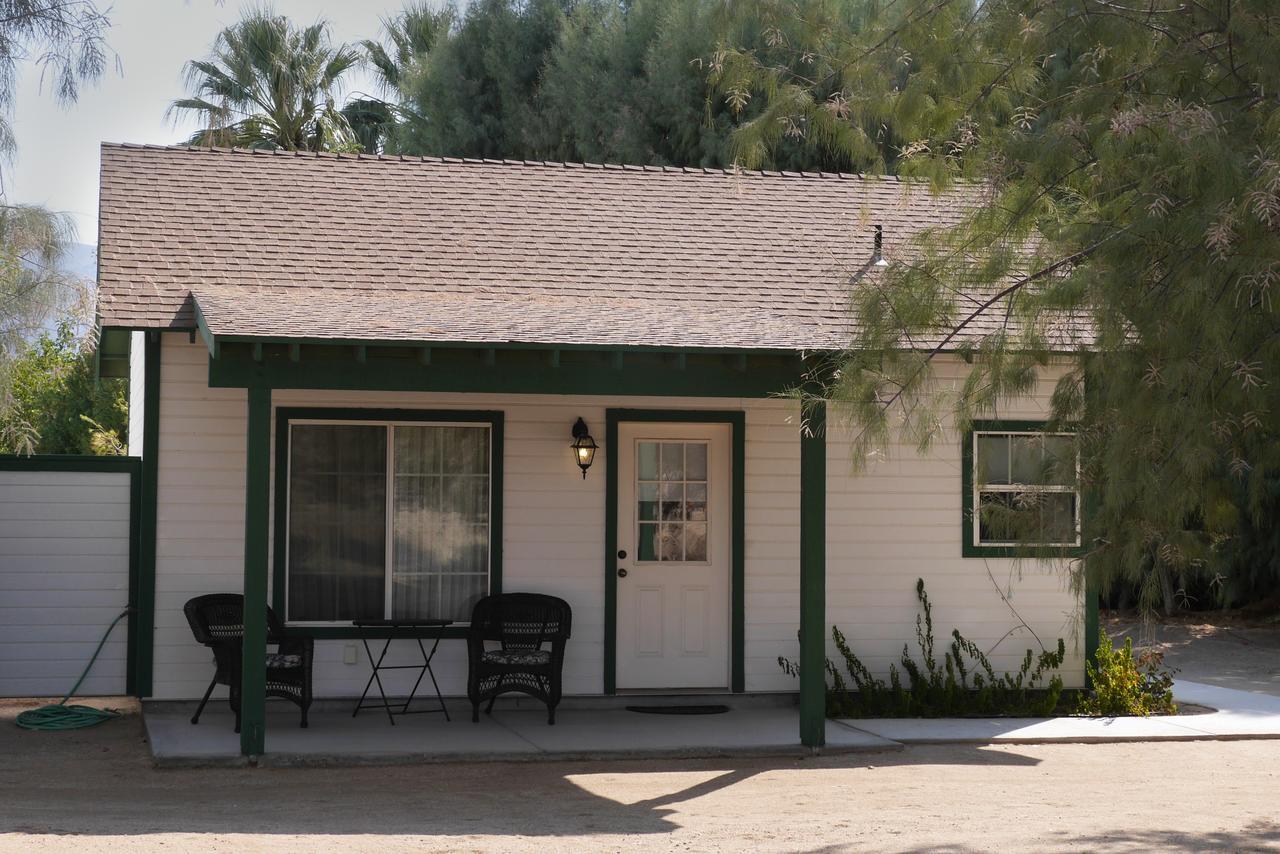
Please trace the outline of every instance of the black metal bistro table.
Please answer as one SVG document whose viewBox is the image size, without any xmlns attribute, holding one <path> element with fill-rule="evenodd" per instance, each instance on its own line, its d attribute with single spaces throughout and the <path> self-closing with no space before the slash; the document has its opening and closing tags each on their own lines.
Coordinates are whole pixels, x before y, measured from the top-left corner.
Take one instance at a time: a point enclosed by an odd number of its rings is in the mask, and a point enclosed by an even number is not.
<svg viewBox="0 0 1280 854">
<path fill-rule="evenodd" d="M 431 666 L 431 662 L 443 637 L 443 629 L 452 624 L 450 620 L 373 619 L 353 621 L 355 628 L 387 629 L 384 645 L 376 661 L 367 638 L 361 638 L 373 671 L 353 712 L 353 718 L 364 708 L 384 708 L 391 724 L 395 724 L 394 715 L 441 712 L 450 721 L 449 715 Z M 419 670 L 418 676 L 404 702 L 391 703 L 387 697 L 380 678 L 381 671 L 398 669 Z M 383 663 L 392 641 L 410 638 L 416 641 L 422 656 L 422 664 L 388 665 Z M 430 675 L 440 708 L 409 710 L 424 675 Z M 370 687 L 376 683 L 382 702 L 366 701 Z M 423 640 L 434 641 L 428 652 Z"/>
</svg>

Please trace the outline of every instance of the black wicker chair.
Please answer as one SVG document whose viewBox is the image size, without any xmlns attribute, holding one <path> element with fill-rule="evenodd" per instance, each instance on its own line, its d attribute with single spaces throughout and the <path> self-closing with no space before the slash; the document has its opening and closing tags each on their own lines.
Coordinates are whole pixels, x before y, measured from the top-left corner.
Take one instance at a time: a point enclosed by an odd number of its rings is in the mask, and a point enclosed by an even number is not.
<svg viewBox="0 0 1280 854">
<path fill-rule="evenodd" d="M 241 729 L 241 689 L 244 598 L 239 594 L 209 594 L 193 598 L 184 605 L 184 612 L 197 642 L 214 650 L 215 674 L 191 721 L 196 725 L 216 685 L 223 684 L 230 688 L 230 705 L 235 715 L 235 732 Z M 287 699 L 301 708 L 301 727 L 306 728 L 308 711 L 312 701 L 312 666 L 314 641 L 310 638 L 285 636 L 283 626 L 269 606 L 267 612 L 267 642 L 278 646 L 278 652 L 266 655 L 266 696 Z"/>
<path fill-rule="evenodd" d="M 469 663 L 468 696 L 473 708 L 472 721 L 478 723 L 480 704 L 487 699 L 486 715 L 491 713 L 496 697 L 506 693 L 524 693 L 547 703 L 549 724 L 555 724 L 555 710 L 561 698 L 561 675 L 565 646 L 571 632 L 571 608 L 564 600 L 549 595 L 522 593 L 509 593 L 484 597 L 475 605 L 467 638 Z M 497 648 L 486 648 L 486 642 L 498 644 Z"/>
</svg>

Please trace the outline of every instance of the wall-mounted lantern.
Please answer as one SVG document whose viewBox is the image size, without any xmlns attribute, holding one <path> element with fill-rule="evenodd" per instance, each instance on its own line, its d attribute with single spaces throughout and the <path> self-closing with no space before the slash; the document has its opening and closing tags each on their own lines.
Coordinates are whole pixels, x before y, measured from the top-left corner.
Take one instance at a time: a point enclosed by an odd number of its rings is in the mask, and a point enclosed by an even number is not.
<svg viewBox="0 0 1280 854">
<path fill-rule="evenodd" d="M 591 436 L 584 420 L 580 416 L 573 426 L 572 431 L 573 441 L 570 446 L 576 463 L 582 470 L 582 476 L 585 481 L 587 471 L 593 463 L 595 454 L 598 446 Z"/>
</svg>

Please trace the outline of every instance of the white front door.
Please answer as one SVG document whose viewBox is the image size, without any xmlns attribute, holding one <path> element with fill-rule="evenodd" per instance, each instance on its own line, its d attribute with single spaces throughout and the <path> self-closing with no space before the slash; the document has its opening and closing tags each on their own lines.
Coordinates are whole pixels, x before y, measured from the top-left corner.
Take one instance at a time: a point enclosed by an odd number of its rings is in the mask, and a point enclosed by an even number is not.
<svg viewBox="0 0 1280 854">
<path fill-rule="evenodd" d="M 731 542 L 731 426 L 727 424 L 622 423 L 618 427 L 618 544 L 616 685 L 619 690 L 658 689 L 696 689 L 727 690 L 729 685 Z"/>
</svg>

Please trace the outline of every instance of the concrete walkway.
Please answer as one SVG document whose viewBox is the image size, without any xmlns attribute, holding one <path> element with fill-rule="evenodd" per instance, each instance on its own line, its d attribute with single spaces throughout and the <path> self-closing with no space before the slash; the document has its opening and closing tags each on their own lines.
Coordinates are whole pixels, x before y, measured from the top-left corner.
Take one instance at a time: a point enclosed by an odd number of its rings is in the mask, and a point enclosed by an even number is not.
<svg viewBox="0 0 1280 854">
<path fill-rule="evenodd" d="M 265 765 L 380 764 L 416 762 L 653 757 L 716 757 L 750 755 L 798 755 L 806 752 L 799 744 L 798 711 L 793 707 L 741 707 L 723 714 L 688 716 L 643 714 L 616 708 L 561 708 L 554 726 L 547 725 L 545 711 L 500 709 L 473 725 L 463 703 L 455 703 L 451 723 L 436 715 L 414 715 L 398 718 L 394 726 L 379 712 L 363 712 L 353 719 L 349 704 L 313 708 L 308 729 L 300 729 L 295 707 L 269 702 Z M 161 766 L 240 764 L 239 738 L 233 731 L 233 721 L 225 702 L 211 702 L 197 726 L 190 723 L 194 703 L 144 703 L 144 721 L 153 756 Z M 828 721 L 827 748 L 833 752 L 896 750 L 900 744 Z"/>
<path fill-rule="evenodd" d="M 474 725 L 458 703 L 451 723 L 436 714 L 401 717 L 393 727 L 381 713 L 363 712 L 353 719 L 346 704 L 327 703 L 312 711 L 310 728 L 301 730 L 294 707 L 271 702 L 268 713 L 266 765 L 342 765 L 469 761 L 659 757 L 716 757 L 750 755 L 795 755 L 807 752 L 798 744 L 798 713 L 794 707 L 746 705 L 718 715 L 684 716 L 641 714 L 614 707 L 560 709 L 555 726 L 548 726 L 541 710 L 501 709 Z M 1226 740 L 1257 738 L 1280 739 L 1280 697 L 1177 680 L 1174 694 L 1179 702 L 1215 709 L 1210 713 L 1142 718 L 1040 718 L 886 719 L 831 720 L 826 724 L 827 753 L 894 750 L 908 744 L 1012 744 Z M 144 720 L 153 758 L 162 766 L 243 764 L 226 701 L 210 704 L 198 726 L 190 724 L 193 703 L 145 703 Z"/>
<path fill-rule="evenodd" d="M 1060 743 L 1269 738 L 1280 739 L 1280 697 L 1178 680 L 1174 684 L 1175 699 L 1181 703 L 1207 707 L 1216 710 L 1210 713 L 1140 718 L 1077 718 L 870 719 L 838 720 L 841 726 L 902 744 L 943 743 L 993 743 L 1016 744 Z"/>
</svg>

